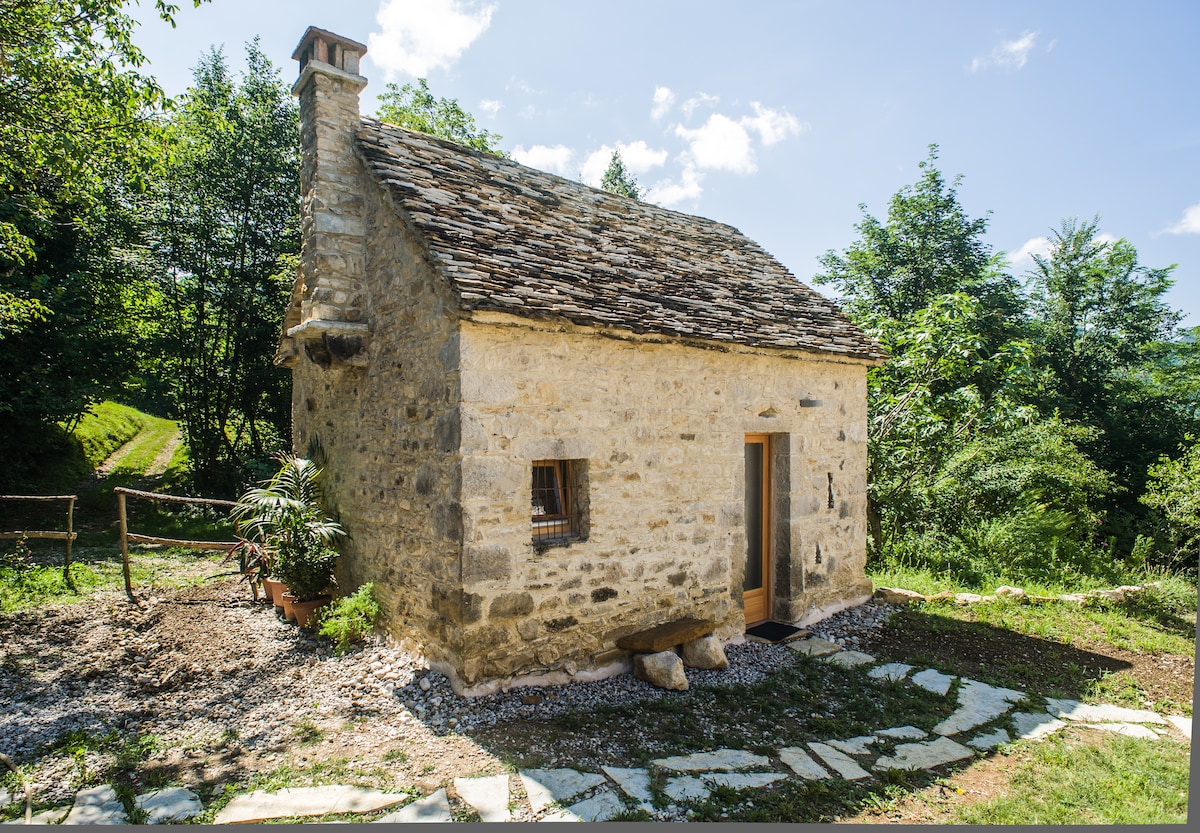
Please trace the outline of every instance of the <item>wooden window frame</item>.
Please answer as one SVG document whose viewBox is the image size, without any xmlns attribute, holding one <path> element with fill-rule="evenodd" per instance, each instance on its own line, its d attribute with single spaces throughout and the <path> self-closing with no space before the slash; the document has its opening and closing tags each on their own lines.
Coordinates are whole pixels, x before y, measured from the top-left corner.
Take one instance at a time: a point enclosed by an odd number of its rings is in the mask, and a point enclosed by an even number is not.
<svg viewBox="0 0 1200 833">
<path fill-rule="evenodd" d="M 574 540 L 579 534 L 573 509 L 572 478 L 571 460 L 533 460 L 531 468 L 536 483 L 536 470 L 540 468 L 552 471 L 553 484 L 545 489 L 554 493 L 558 507 L 561 511 L 557 513 L 531 514 L 533 541 L 536 546 L 549 546 Z M 531 489 L 531 506 L 533 496 Z"/>
</svg>

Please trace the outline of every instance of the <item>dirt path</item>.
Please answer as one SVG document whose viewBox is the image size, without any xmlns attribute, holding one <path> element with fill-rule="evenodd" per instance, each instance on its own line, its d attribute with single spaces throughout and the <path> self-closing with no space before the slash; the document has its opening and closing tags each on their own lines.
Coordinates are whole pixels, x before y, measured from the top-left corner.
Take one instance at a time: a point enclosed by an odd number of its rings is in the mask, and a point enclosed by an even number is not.
<svg viewBox="0 0 1200 833">
<path fill-rule="evenodd" d="M 182 432 L 177 429 L 161 448 L 140 479 L 136 482 L 134 487 L 143 489 L 156 483 L 166 472 L 171 460 L 182 441 Z"/>
</svg>

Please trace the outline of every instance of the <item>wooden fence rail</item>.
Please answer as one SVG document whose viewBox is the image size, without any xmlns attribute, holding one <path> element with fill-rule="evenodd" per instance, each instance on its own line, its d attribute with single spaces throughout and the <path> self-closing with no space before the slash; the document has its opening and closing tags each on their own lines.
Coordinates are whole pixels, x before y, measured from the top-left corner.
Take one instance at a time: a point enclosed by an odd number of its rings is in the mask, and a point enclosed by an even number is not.
<svg viewBox="0 0 1200 833">
<path fill-rule="evenodd" d="M 113 491 L 117 496 L 123 572 L 126 592 L 130 601 L 136 602 L 132 589 L 129 556 L 129 543 L 153 544 L 184 547 L 190 549 L 211 551 L 232 549 L 239 542 L 201 541 L 155 537 L 129 532 L 127 520 L 127 496 L 168 503 L 215 506 L 229 508 L 235 506 L 235 502 L 213 499 L 188 497 L 140 491 L 117 486 Z"/>
<path fill-rule="evenodd" d="M 68 501 L 66 531 L 52 530 L 20 530 L 0 532 L 0 539 L 15 539 L 30 538 L 66 541 L 63 571 L 64 581 L 70 584 L 70 569 L 72 544 L 78 535 L 73 530 L 73 511 L 78 495 L 45 496 L 21 495 L 0 495 L 0 501 L 47 502 Z"/>
</svg>

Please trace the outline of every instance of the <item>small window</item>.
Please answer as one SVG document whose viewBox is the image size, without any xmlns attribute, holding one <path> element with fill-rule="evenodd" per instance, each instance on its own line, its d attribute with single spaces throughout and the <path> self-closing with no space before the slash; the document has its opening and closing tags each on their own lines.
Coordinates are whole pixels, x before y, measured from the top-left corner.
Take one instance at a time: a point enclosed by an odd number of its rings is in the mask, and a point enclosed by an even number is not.
<svg viewBox="0 0 1200 833">
<path fill-rule="evenodd" d="M 583 526 L 584 484 L 582 480 L 586 465 L 584 461 L 562 460 L 539 460 L 532 463 L 532 487 L 531 496 L 532 518 L 532 541 L 535 546 L 546 547 L 582 539 L 586 535 Z"/>
</svg>

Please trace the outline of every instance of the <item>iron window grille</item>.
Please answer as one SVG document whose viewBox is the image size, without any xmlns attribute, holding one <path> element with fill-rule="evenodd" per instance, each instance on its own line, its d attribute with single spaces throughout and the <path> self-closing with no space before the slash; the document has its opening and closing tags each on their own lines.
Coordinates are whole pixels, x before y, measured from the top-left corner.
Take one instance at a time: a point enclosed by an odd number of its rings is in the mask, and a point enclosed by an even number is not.
<svg viewBox="0 0 1200 833">
<path fill-rule="evenodd" d="M 580 539 L 582 532 L 575 485 L 573 481 L 574 467 L 570 460 L 539 460 L 533 462 L 531 499 L 532 517 L 532 541 L 535 546 L 545 547 Z"/>
</svg>

